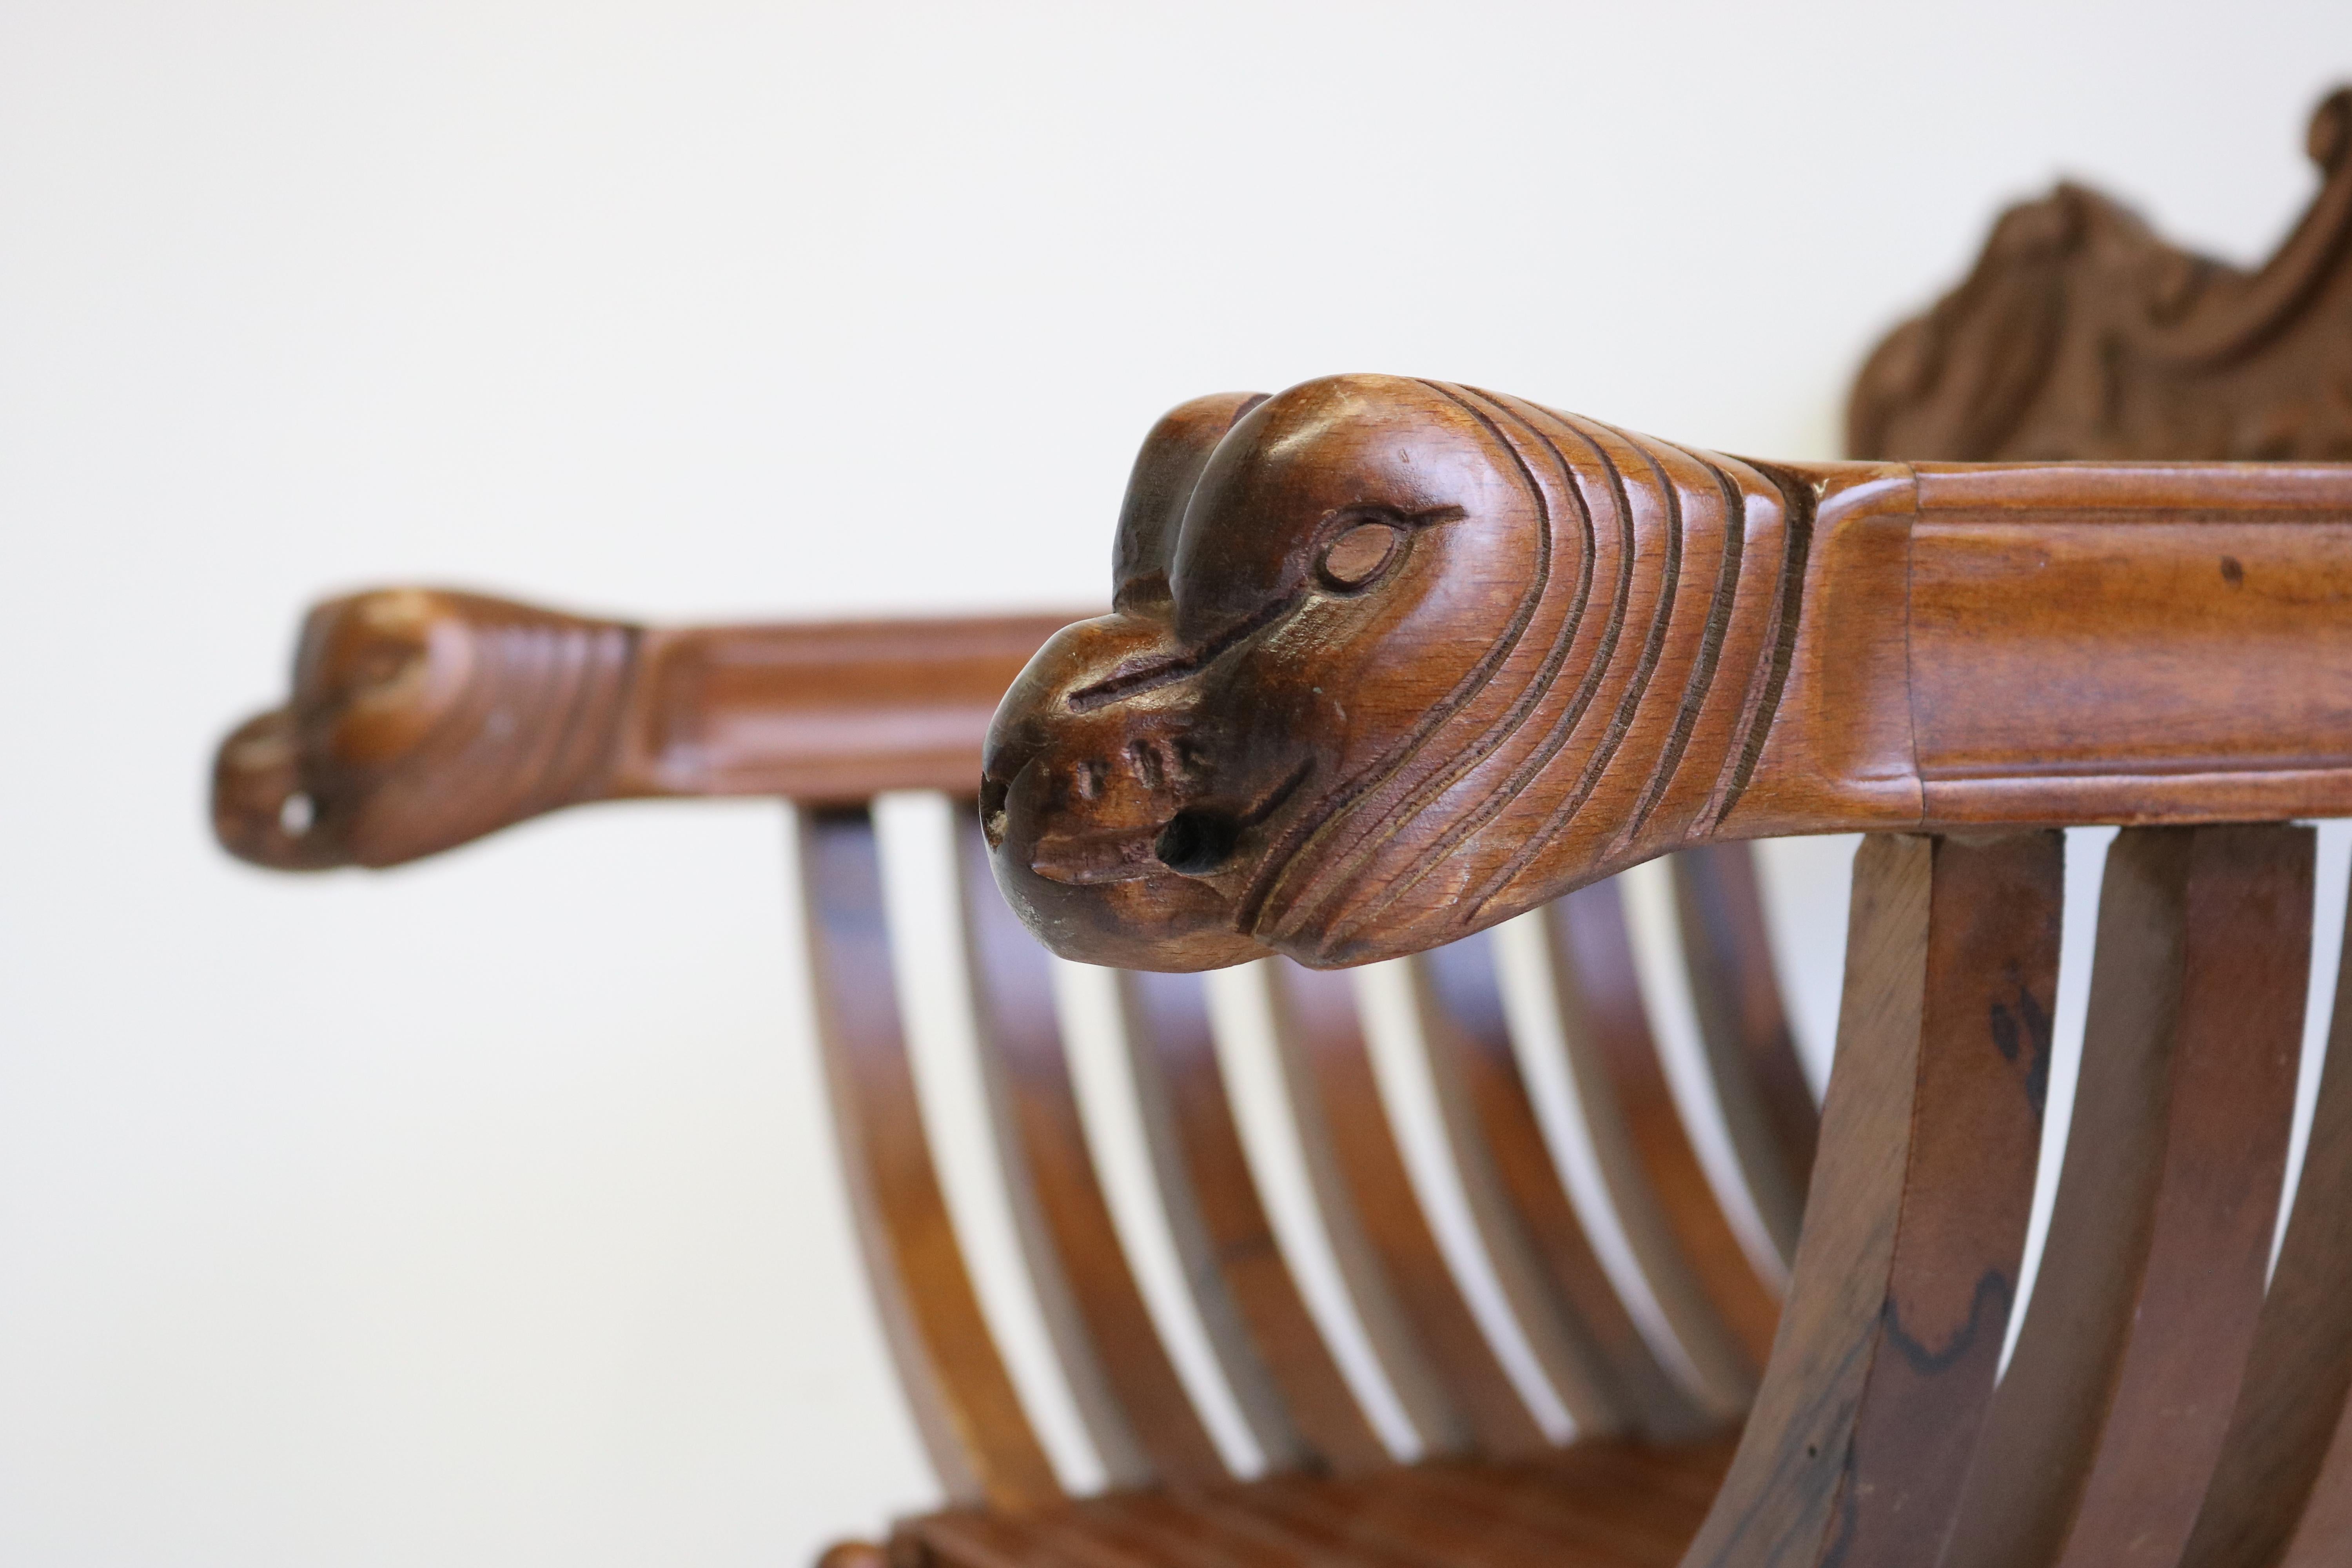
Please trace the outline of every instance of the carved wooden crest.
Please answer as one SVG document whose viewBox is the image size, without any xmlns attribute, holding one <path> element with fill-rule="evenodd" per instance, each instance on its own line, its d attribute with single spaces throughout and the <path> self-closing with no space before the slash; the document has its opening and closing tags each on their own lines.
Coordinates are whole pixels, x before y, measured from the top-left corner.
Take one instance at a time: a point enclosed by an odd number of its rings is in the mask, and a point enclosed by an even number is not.
<svg viewBox="0 0 2352 1568">
<path fill-rule="evenodd" d="M 1969 277 L 1928 311 L 1900 325 L 1877 346 L 1857 378 L 1849 402 L 1848 447 L 1853 456 L 1973 461 L 2097 458 L 2352 458 L 2352 88 L 2327 97 L 2313 115 L 2306 144 L 2324 183 L 2302 220 L 2267 264 L 2252 273 L 2168 244 L 2130 211 L 2098 193 L 2069 183 L 2002 215 Z"/>
</svg>

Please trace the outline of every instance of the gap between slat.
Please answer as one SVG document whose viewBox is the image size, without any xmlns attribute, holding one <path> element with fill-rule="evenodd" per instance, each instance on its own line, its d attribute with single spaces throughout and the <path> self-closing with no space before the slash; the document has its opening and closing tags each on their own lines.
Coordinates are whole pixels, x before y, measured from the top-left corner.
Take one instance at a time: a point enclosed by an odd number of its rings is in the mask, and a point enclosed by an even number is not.
<svg viewBox="0 0 2352 1568">
<path fill-rule="evenodd" d="M 1237 1475 L 1254 1478 L 1266 1468 L 1202 1322 L 1168 1224 L 1150 1156 L 1129 1062 L 1116 971 L 1052 957 L 1055 999 L 1090 1156 L 1139 1288 L 1181 1380 L 1227 1465 Z"/>
<path fill-rule="evenodd" d="M 2331 821 L 2316 824 L 2315 885 L 2310 976 L 2302 1052 L 2282 1197 L 2267 1270 L 2274 1273 L 2305 1161 L 2333 1016 L 2348 893 L 2352 891 L 2352 821 Z"/>
<path fill-rule="evenodd" d="M 1540 908 L 1495 927 L 1496 969 L 1513 1047 L 1553 1164 L 1559 1173 L 1598 1260 L 1651 1351 L 1684 1390 L 1705 1403 L 1705 1382 L 1673 1329 L 1644 1273 L 1612 1201 L 1587 1125 L 1586 1112 L 1576 1087 L 1559 1015 L 1548 1000 L 1556 994 L 1550 976 L 1552 954 Z"/>
<path fill-rule="evenodd" d="M 1219 1058 L 1247 1158 L 1283 1253 L 1318 1330 L 1381 1441 L 1392 1456 L 1407 1462 L 1421 1456 L 1420 1441 L 1402 1403 L 1381 1368 L 1340 1269 L 1307 1173 L 1295 1114 L 1277 1056 L 1269 992 L 1271 961 L 1261 961 L 1208 974 L 1208 1000 Z"/>
<path fill-rule="evenodd" d="M 1099 1490 L 1107 1479 L 1054 1345 L 1020 1245 L 982 1079 L 956 881 L 953 807 L 945 796 L 929 791 L 881 795 L 873 804 L 893 972 L 922 1120 L 951 1218 L 986 1319 L 1024 1408 L 1065 1488 L 1076 1494 Z"/>
<path fill-rule="evenodd" d="M 1753 1268 L 1776 1296 L 1787 1294 L 1788 1269 L 1773 1243 L 1741 1171 L 1700 1036 L 1675 906 L 1670 870 L 1663 860 L 1652 860 L 1619 875 L 1637 979 L 1664 1073 L 1686 1133 L 1729 1226 Z"/>
<path fill-rule="evenodd" d="M 1366 965 L 1353 972 L 1357 999 L 1381 1101 L 1391 1120 L 1412 1184 L 1451 1273 L 1499 1362 L 1540 1428 L 1556 1444 L 1574 1435 L 1574 1422 L 1549 1381 L 1513 1312 L 1476 1232 L 1443 1122 L 1408 974 L 1397 961 Z"/>
</svg>

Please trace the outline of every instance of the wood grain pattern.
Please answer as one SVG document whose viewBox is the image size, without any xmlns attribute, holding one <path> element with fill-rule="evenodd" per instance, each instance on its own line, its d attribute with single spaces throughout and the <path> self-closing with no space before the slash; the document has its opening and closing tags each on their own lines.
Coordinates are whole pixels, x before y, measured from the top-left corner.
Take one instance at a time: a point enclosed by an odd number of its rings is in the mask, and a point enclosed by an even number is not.
<svg viewBox="0 0 2352 1568">
<path fill-rule="evenodd" d="M 1948 1568 L 2013 1568 L 2021 1563 L 2109 1568 L 2178 1563 L 2213 1474 L 2256 1332 L 2293 1106 L 2306 983 L 2312 893 L 2312 833 L 2304 827 L 2257 826 L 2126 830 L 2111 847 L 2103 885 L 2087 1032 L 2073 1122 L 2043 1257 L 2018 1344 L 1979 1447 L 1945 1563 Z"/>
<path fill-rule="evenodd" d="M 1679 1561 L 1728 1457 L 1727 1445 L 1705 1443 L 1654 1451 L 1602 1441 L 1516 1463 L 1440 1461 L 1350 1481 L 1294 1476 L 1181 1500 L 1113 1495 L 1022 1519 L 965 1509 L 904 1522 L 891 1543 L 895 1562 L 929 1568 L 1429 1568 L 1455 1563 L 1480 1568 L 1670 1568 Z"/>
<path fill-rule="evenodd" d="M 1013 1511 L 1060 1501 L 1062 1489 L 1028 1420 L 982 1310 L 931 1162 L 895 999 L 877 847 L 871 819 L 860 809 L 800 817 L 800 855 L 819 1037 L 845 1175 L 879 1318 L 933 1467 L 951 1499 Z"/>
<path fill-rule="evenodd" d="M 983 731 L 1007 684 L 1066 616 L 670 628 L 595 620 L 457 591 L 401 587 L 330 600 L 312 610 L 299 637 L 289 702 L 244 723 L 221 744 L 214 764 L 213 816 L 217 838 L 238 857 L 281 870 L 394 865 L 442 850 L 549 810 L 594 800 L 675 795 L 781 795 L 815 804 L 857 804 L 887 789 L 972 790 Z"/>
<path fill-rule="evenodd" d="M 2236 1407 L 2180 1568 L 2313 1568 L 2352 1561 L 2352 962 L 2339 965 L 2326 1058 L 2293 1210 L 2266 1295 Z"/>
<path fill-rule="evenodd" d="M 1437 947 L 1659 853 L 1715 841 L 1787 833 L 2270 819 L 2352 808 L 2352 635 L 2336 606 L 2352 585 L 2352 468 L 2311 464 L 1762 464 L 1689 449 L 1479 389 L 1396 377 L 1344 376 L 1307 383 L 1249 408 L 1202 464 L 1181 530 L 1155 536 L 1170 591 L 1056 635 L 1013 685 L 991 731 L 982 797 L 999 885 L 1039 937 L 1067 956 L 1137 968 L 1205 969 L 1280 951 L 1311 965 L 1344 965 Z"/>
<path fill-rule="evenodd" d="M 956 837 L 973 989 L 971 1013 L 1011 1202 L 1030 1278 L 1088 1434 L 1113 1484 L 1195 1487 L 1229 1479 L 1230 1473 L 1173 1365 L 1137 1283 L 1093 1164 L 1055 1011 L 1048 959 L 994 894 L 975 816 L 967 816 Z"/>
<path fill-rule="evenodd" d="M 1969 842 L 1907 836 L 1874 836 L 1857 857 L 1839 1043 L 1794 1287 L 1765 1381 L 1728 1478 L 1687 1560 L 1691 1566 L 1936 1563 L 1991 1397 L 2030 1217 L 2050 1049 L 2063 888 L 2062 839 L 2044 832 Z"/>
</svg>

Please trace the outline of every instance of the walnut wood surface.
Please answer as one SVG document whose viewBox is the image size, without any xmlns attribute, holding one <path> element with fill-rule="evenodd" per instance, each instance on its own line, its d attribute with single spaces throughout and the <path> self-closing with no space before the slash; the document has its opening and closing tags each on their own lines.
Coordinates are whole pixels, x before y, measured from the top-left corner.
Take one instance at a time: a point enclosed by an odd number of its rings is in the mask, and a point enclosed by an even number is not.
<svg viewBox="0 0 2352 1568">
<path fill-rule="evenodd" d="M 1742 843 L 1704 845 L 1669 858 L 1692 999 L 1730 1139 L 1759 1215 L 1785 1264 L 1792 1259 L 1819 1136 L 1820 1111 L 1804 1075 L 1773 970 L 1772 952 L 1753 854 Z"/>
<path fill-rule="evenodd" d="M 215 764 L 212 815 L 219 841 L 238 857 L 281 870 L 393 865 L 439 851 L 553 808 L 600 799 L 671 795 L 781 795 L 814 804 L 857 804 L 886 789 L 971 790 L 984 730 L 1006 685 L 1066 616 L 668 628 L 594 620 L 460 592 L 401 587 L 328 601 L 311 611 L 299 641 L 289 703 L 245 722 L 221 744 Z"/>
<path fill-rule="evenodd" d="M 2291 1121 L 2304 1010 L 2313 890 L 2309 828 L 2260 826 L 2126 830 L 2110 849 L 2103 889 L 2081 1078 L 2048 1238 L 2021 1332 L 1971 1469 L 1944 1568 L 2119 1568 L 2179 1563 L 2215 1468 L 2255 1336 Z"/>
<path fill-rule="evenodd" d="M 2236 1407 L 2180 1568 L 2311 1568 L 2352 1562 L 2352 961 L 2339 965 L 2326 1058 L 2292 1214 L 2263 1305 Z"/>
<path fill-rule="evenodd" d="M 1450 1563 L 1490 1568 L 1667 1568 L 1678 1562 L 1727 1459 L 1726 1446 L 1707 1443 L 1659 1451 L 1596 1441 L 1538 1459 L 1513 1463 L 1440 1461 L 1354 1481 L 1290 1476 L 1184 1499 L 1113 1494 L 1028 1518 L 961 1510 L 906 1522 L 892 1543 L 898 1561 L 945 1568 L 1432 1568 Z"/>
<path fill-rule="evenodd" d="M 2352 458 L 2352 407 L 2340 376 L 2352 340 L 2352 90 L 2337 90 L 2315 111 L 2306 142 L 2323 185 L 2279 251 L 2252 273 L 2163 242 L 2134 214 L 2101 195 L 2069 183 L 2002 216 L 1968 279 L 1930 310 L 1895 329 L 1871 355 L 1851 392 L 1847 448 L 1853 456 L 1969 459 L 2163 457 L 2261 459 Z"/>
<path fill-rule="evenodd" d="M 1092 1163 L 1055 1014 L 1047 959 L 993 891 L 976 818 L 968 815 L 957 837 L 980 1056 L 1028 1272 L 1089 1436 L 1113 1484 L 1197 1486 L 1228 1479 L 1230 1473 L 1173 1365 L 1137 1283 Z"/>
<path fill-rule="evenodd" d="M 1234 1121 L 1199 982 L 1188 976 L 1122 975 L 1131 1065 L 1164 1209 L 1205 1328 L 1258 1447 L 1276 1468 L 1311 1461 L 1345 1475 L 1384 1467 L 1390 1459 L 1305 1304 L 1265 1211 Z"/>
<path fill-rule="evenodd" d="M 1542 911 L 1549 958 L 1550 1004 L 1558 1012 L 1589 1136 L 1619 1219 L 1660 1307 L 1700 1375 L 1712 1407 L 1722 1414 L 1745 1410 L 1769 1352 L 1780 1309 L 1774 1293 L 1748 1258 L 1690 1141 L 1662 1067 L 1636 975 L 1619 888 L 1603 882 L 1571 894 Z"/>
<path fill-rule="evenodd" d="M 1282 1045 L 1300 1063 L 1360 1223 L 1418 1350 L 1436 1374 L 1442 1407 L 1423 1435 L 1439 1453 L 1458 1448 L 1517 1458 L 1543 1450 L 1547 1441 L 1476 1321 L 1424 1215 L 1380 1093 L 1367 1044 L 1353 1010 L 1351 989 L 1346 978 L 1297 972 L 1286 977 Z"/>
<path fill-rule="evenodd" d="M 804 819 L 800 851 L 821 1047 L 848 1192 L 877 1310 L 929 1455 L 950 1499 L 1014 1510 L 1059 1501 L 1061 1487 L 1025 1414 L 979 1304 L 929 1151 L 894 994 L 877 850 L 869 816 L 856 809 Z"/>
<path fill-rule="evenodd" d="M 1654 1441 L 1689 1438 L 1713 1425 L 1680 1389 L 1642 1337 L 1600 1264 L 1549 1151 L 1516 1058 L 1501 997 L 1491 940 L 1481 935 L 1417 959 L 1433 1075 L 1490 1253 L 1540 1279 L 1547 1290 L 1525 1283 L 1514 1294 L 1521 1321 L 1552 1322 L 1577 1363 L 1555 1380 L 1568 1388 L 1583 1380 L 1601 1406 L 1591 1412 L 1571 1405 L 1580 1437 L 1633 1430 Z"/>
<path fill-rule="evenodd" d="M 1850 830 L 2265 819 L 2352 808 L 2352 625 L 2336 608 L 2352 588 L 2352 466 L 2199 464 L 1758 464 L 1683 447 L 1474 388 L 1394 377 L 1343 375 L 1249 404 L 1227 430 L 1182 409 L 1151 434 L 1139 472 L 1171 465 L 1158 447 L 1211 443 L 1178 525 L 1139 534 L 1138 503 L 1123 518 L 1121 610 L 1062 631 L 1023 672 L 992 726 L 982 802 L 1000 885 L 1040 938 L 1067 955 L 1126 967 L 1197 970 L 1280 951 L 1312 965 L 1343 965 L 1438 946 L 1665 850 L 1726 838 Z"/>
<path fill-rule="evenodd" d="M 1806 1563 L 1935 1564 L 1990 1400 L 2031 1211 L 2049 1056 L 2063 887 L 2061 837 L 2038 832 L 1972 842 L 1891 835 L 1869 839 L 1856 861 L 1843 1006 L 1811 1200 L 1790 1300 L 1768 1373 L 1725 1487 L 1689 1556 L 1690 1568 Z"/>
</svg>

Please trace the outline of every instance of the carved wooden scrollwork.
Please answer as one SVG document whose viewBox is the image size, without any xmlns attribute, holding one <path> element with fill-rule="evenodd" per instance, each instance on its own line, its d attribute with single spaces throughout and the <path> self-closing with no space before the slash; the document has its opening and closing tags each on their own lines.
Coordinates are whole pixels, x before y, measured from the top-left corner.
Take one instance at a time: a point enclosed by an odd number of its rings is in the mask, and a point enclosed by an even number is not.
<svg viewBox="0 0 2352 1568">
<path fill-rule="evenodd" d="M 2168 244 L 2125 206 L 2071 183 L 2003 215 L 1968 279 L 1928 311 L 1899 326 L 1873 352 L 1851 392 L 1847 448 L 1855 456 L 1985 460 L 2172 455 L 2252 459 L 2352 458 L 2352 88 L 2325 99 L 2312 117 L 2306 145 L 2323 183 L 2304 217 L 2271 259 L 2252 273 Z"/>
<path fill-rule="evenodd" d="M 1181 407 L 1150 434 L 1119 526 L 1116 612 L 1057 635 L 1009 692 L 990 735 L 982 808 L 1001 887 L 1039 935 L 1066 955 L 1133 968 L 1208 968 L 1280 951 L 1316 966 L 1359 963 L 1440 945 L 1657 854 L 1711 839 L 1862 829 L 2258 819 L 2352 805 L 2352 641 L 2332 595 L 2352 592 L 2352 468 L 2154 465 L 1768 464 L 1702 452 L 1474 388 L 1392 377 L 1345 375 L 1265 398 L 1231 394 Z"/>
</svg>

